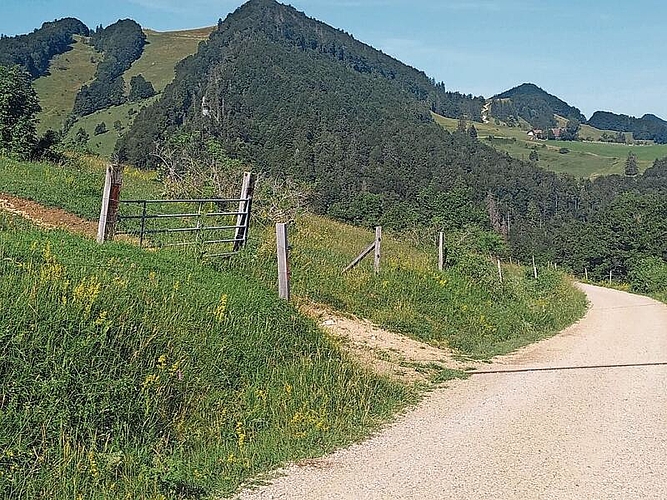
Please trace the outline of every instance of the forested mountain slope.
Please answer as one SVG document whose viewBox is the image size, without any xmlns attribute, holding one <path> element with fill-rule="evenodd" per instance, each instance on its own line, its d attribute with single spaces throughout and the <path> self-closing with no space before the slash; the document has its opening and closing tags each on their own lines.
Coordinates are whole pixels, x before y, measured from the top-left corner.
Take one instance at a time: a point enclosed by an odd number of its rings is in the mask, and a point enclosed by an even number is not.
<svg viewBox="0 0 667 500">
<path fill-rule="evenodd" d="M 20 66 L 34 78 L 44 75 L 47 71 L 51 60 L 55 55 L 66 52 L 74 40 L 72 35 L 81 35 L 88 36 L 89 30 L 87 26 L 77 19 L 71 18 L 65 18 L 51 22 L 45 22 L 42 27 L 29 34 L 0 38 L 0 65 L 10 66 L 15 64 Z"/>
<path fill-rule="evenodd" d="M 491 99 L 490 111 L 492 116 L 506 122 L 518 122 L 520 117 L 535 128 L 546 129 L 557 125 L 554 114 L 570 120 L 575 120 L 581 123 L 585 123 L 586 119 L 579 109 L 570 105 L 557 97 L 548 93 L 539 87 L 531 83 L 525 83 L 519 86 L 497 95 Z"/>
<path fill-rule="evenodd" d="M 204 151 L 211 140 L 227 154 L 251 163 L 253 168 L 274 177 L 288 177 L 306 184 L 312 189 L 311 207 L 345 221 L 367 225 L 380 224 L 397 229 L 424 227 L 455 231 L 470 227 L 490 228 L 508 242 L 514 256 L 527 260 L 534 254 L 541 258 L 554 260 L 580 273 L 586 267 L 593 276 L 603 276 L 611 270 L 625 276 L 638 261 L 661 253 L 654 237 L 663 230 L 654 222 L 663 209 L 662 194 L 647 194 L 655 179 L 614 176 L 592 182 L 550 172 L 498 152 L 477 140 L 472 129 L 449 133 L 434 123 L 430 113 L 433 106 L 416 81 L 407 77 L 418 72 L 297 11 L 272 0 L 252 0 L 222 21 L 207 43 L 178 66 L 175 81 L 166 88 L 160 100 L 143 111 L 117 149 L 122 158 L 141 167 L 157 167 L 157 158 L 151 154 L 157 145 L 174 153 L 186 142 L 199 144 L 188 151 Z M 625 246 L 616 243 L 621 240 L 631 242 L 631 227 L 614 223 L 615 217 L 634 211 L 646 222 L 647 237 Z M 502 251 L 491 241 L 489 251 Z"/>
<path fill-rule="evenodd" d="M 175 81 L 165 91 L 160 101 L 142 113 L 118 148 L 131 164 L 151 166 L 150 145 L 178 132 L 200 130 L 219 141 L 229 154 L 252 162 L 270 174 L 289 175 L 314 184 L 318 195 L 314 202 L 319 210 L 346 213 L 353 221 L 377 216 L 375 212 L 398 211 L 403 204 L 412 209 L 403 212 L 411 219 L 420 193 L 444 193 L 458 186 L 465 194 L 472 185 L 480 187 L 471 195 L 481 202 L 499 178 L 543 179 L 546 186 L 558 181 L 555 175 L 524 165 L 481 145 L 466 134 L 449 134 L 434 123 L 429 112 L 432 103 L 419 99 L 418 85 L 405 75 L 421 74 L 337 31 L 271 0 L 252 0 L 227 18 L 198 53 L 179 64 Z M 429 208 L 422 205 L 419 217 L 428 216 Z"/>
<path fill-rule="evenodd" d="M 597 128 L 625 132 L 632 132 L 635 139 L 640 140 L 651 140 L 661 144 L 667 143 L 667 121 L 651 114 L 646 114 L 641 119 L 626 115 L 603 111 L 595 112 L 588 123 Z"/>
</svg>

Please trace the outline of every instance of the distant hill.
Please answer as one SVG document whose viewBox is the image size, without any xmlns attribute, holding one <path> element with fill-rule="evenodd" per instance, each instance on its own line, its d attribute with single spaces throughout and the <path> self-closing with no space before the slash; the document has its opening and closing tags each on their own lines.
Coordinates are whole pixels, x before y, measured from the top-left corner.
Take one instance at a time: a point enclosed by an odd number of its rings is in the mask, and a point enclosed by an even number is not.
<svg viewBox="0 0 667 500">
<path fill-rule="evenodd" d="M 604 111 L 598 111 L 589 119 L 589 124 L 597 128 L 623 132 L 632 132 L 635 140 L 650 140 L 660 144 L 667 144 L 667 121 L 649 113 L 640 118 L 636 118 L 631 116 Z"/>
<path fill-rule="evenodd" d="M 489 189 L 495 190 L 500 183 L 537 182 L 545 186 L 559 182 L 555 175 L 514 160 L 478 143 L 466 133 L 449 134 L 434 122 L 430 113 L 437 95 L 446 103 L 449 96 L 441 91 L 420 72 L 292 8 L 270 0 L 252 0 L 227 17 L 196 54 L 178 64 L 175 81 L 167 87 L 158 102 L 143 110 L 128 133 L 120 140 L 118 151 L 127 162 L 144 167 L 155 167 L 151 146 L 182 133 L 214 139 L 229 155 L 252 163 L 255 168 L 274 176 L 289 176 L 314 186 L 313 208 L 346 220 L 377 220 L 384 213 L 393 212 L 395 225 L 406 224 L 416 213 L 420 193 L 444 193 L 458 186 L 471 188 L 466 195 L 470 203 L 483 204 Z M 422 206 L 418 217 L 429 217 L 430 208 Z"/>
<path fill-rule="evenodd" d="M 89 28 L 76 18 L 65 18 L 51 22 L 45 22 L 42 27 L 29 34 L 0 38 L 0 64 L 5 66 L 18 65 L 22 67 L 34 78 L 46 74 L 51 60 L 54 56 L 66 52 L 74 41 L 73 35 L 89 35 Z"/>
<path fill-rule="evenodd" d="M 586 118 L 579 109 L 570 105 L 557 97 L 548 93 L 539 87 L 531 83 L 525 83 L 491 98 L 490 111 L 491 116 L 507 123 L 517 122 L 522 119 L 529 123 L 533 128 L 548 129 L 557 125 L 555 114 L 568 120 L 575 120 L 581 123 L 586 123 Z"/>
</svg>

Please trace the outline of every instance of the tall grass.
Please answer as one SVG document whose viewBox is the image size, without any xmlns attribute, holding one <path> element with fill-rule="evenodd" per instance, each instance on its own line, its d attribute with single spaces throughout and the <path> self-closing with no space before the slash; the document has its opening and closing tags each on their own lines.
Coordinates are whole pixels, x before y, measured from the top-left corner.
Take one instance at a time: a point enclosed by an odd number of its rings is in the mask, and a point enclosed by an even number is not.
<svg viewBox="0 0 667 500">
<path fill-rule="evenodd" d="M 55 164 L 47 162 L 23 162 L 0 156 L 0 192 L 33 200 L 47 206 L 58 207 L 92 221 L 99 217 L 102 191 L 105 173 L 105 163 L 98 158 L 78 156 L 72 157 L 63 164 Z M 157 181 L 155 172 L 148 172 L 126 167 L 124 174 L 123 198 L 128 199 L 154 198 L 160 195 L 162 184 Z"/>
<path fill-rule="evenodd" d="M 384 237 L 381 273 L 375 277 L 371 258 L 345 275 L 341 271 L 361 250 L 375 239 L 371 232 L 310 215 L 300 221 L 290 232 L 292 291 L 297 298 L 327 304 L 340 311 L 346 311 L 371 320 L 387 328 L 435 345 L 451 347 L 463 355 L 484 358 L 508 352 L 528 343 L 557 332 L 580 318 L 586 309 L 586 300 L 583 293 L 574 288 L 566 276 L 553 270 L 541 269 L 538 280 L 532 279 L 532 269 L 504 265 L 504 281 L 500 283 L 496 264 L 486 257 L 473 253 L 454 242 L 450 242 L 450 264 L 443 273 L 438 272 L 435 247 L 427 249 L 389 237 Z M 268 229 L 255 249 L 242 258 L 246 261 L 241 267 L 272 286 L 276 279 L 275 238 Z"/>
<path fill-rule="evenodd" d="M 233 492 L 244 480 L 289 460 L 321 454 L 367 433 L 412 398 L 411 390 L 364 372 L 343 357 L 317 329 L 271 291 L 245 277 L 204 268 L 185 256 L 165 251 L 151 254 L 121 243 L 103 246 L 57 231 L 46 232 L 26 226 L 18 220 L 0 215 L 0 376 L 0 497 L 5 498 L 203 498 Z"/>
</svg>

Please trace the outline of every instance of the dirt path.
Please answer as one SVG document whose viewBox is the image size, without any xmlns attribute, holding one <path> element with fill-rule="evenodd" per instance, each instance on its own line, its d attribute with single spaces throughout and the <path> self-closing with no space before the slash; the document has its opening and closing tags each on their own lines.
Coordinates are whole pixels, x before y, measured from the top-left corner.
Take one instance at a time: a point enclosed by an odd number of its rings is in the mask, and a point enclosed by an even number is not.
<svg viewBox="0 0 667 500">
<path fill-rule="evenodd" d="M 406 383 L 427 383 L 435 379 L 442 369 L 464 370 L 476 364 L 455 359 L 451 351 L 437 348 L 378 327 L 368 321 L 352 317 L 346 317 L 327 309 L 320 305 L 309 304 L 300 307 L 302 312 L 316 320 L 320 326 L 339 342 L 342 349 L 361 364 L 378 373 Z"/>
<path fill-rule="evenodd" d="M 6 211 L 25 218 L 42 227 L 49 228 L 57 228 L 64 229 L 89 237 L 95 237 L 97 232 L 97 223 L 83 219 L 61 209 L 50 207 L 46 207 L 35 202 L 6 194 L 0 193 L 0 210 Z"/>
<path fill-rule="evenodd" d="M 271 485 L 259 491 L 242 493 L 244 499 L 600 499 L 667 499 L 667 306 L 649 299 L 607 289 L 583 285 L 593 306 L 583 321 L 558 336 L 499 359 L 484 369 L 487 373 L 452 383 L 449 389 L 433 392 L 424 402 L 374 438 L 303 466 L 291 466 Z"/>
</svg>

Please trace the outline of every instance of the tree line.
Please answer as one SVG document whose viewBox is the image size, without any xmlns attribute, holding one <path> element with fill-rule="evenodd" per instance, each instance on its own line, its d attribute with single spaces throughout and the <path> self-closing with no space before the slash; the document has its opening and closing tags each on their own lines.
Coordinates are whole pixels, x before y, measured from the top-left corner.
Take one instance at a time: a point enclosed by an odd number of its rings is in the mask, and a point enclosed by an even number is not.
<svg viewBox="0 0 667 500">
<path fill-rule="evenodd" d="M 122 74 L 141 56 L 146 41 L 146 37 L 140 25 L 133 20 L 125 19 L 117 22 L 105 28 L 100 27 L 91 34 L 91 43 L 99 51 L 104 53 L 104 58 L 99 64 L 96 72 L 94 81 L 82 87 L 76 97 L 72 112 L 75 116 L 85 116 L 109 107 L 122 104 L 126 101 L 125 90 L 125 84 Z M 144 95 L 155 91 L 146 90 L 146 84 L 151 85 L 144 80 L 135 81 L 135 85 L 141 86 L 140 92 Z"/>
<path fill-rule="evenodd" d="M 34 79 L 47 74 L 50 60 L 56 55 L 66 52 L 73 41 L 73 35 L 89 36 L 89 28 L 76 18 L 65 18 L 51 22 L 45 22 L 42 26 L 31 33 L 12 37 L 0 36 L 0 65 L 8 66 L 19 65 Z"/>
</svg>

